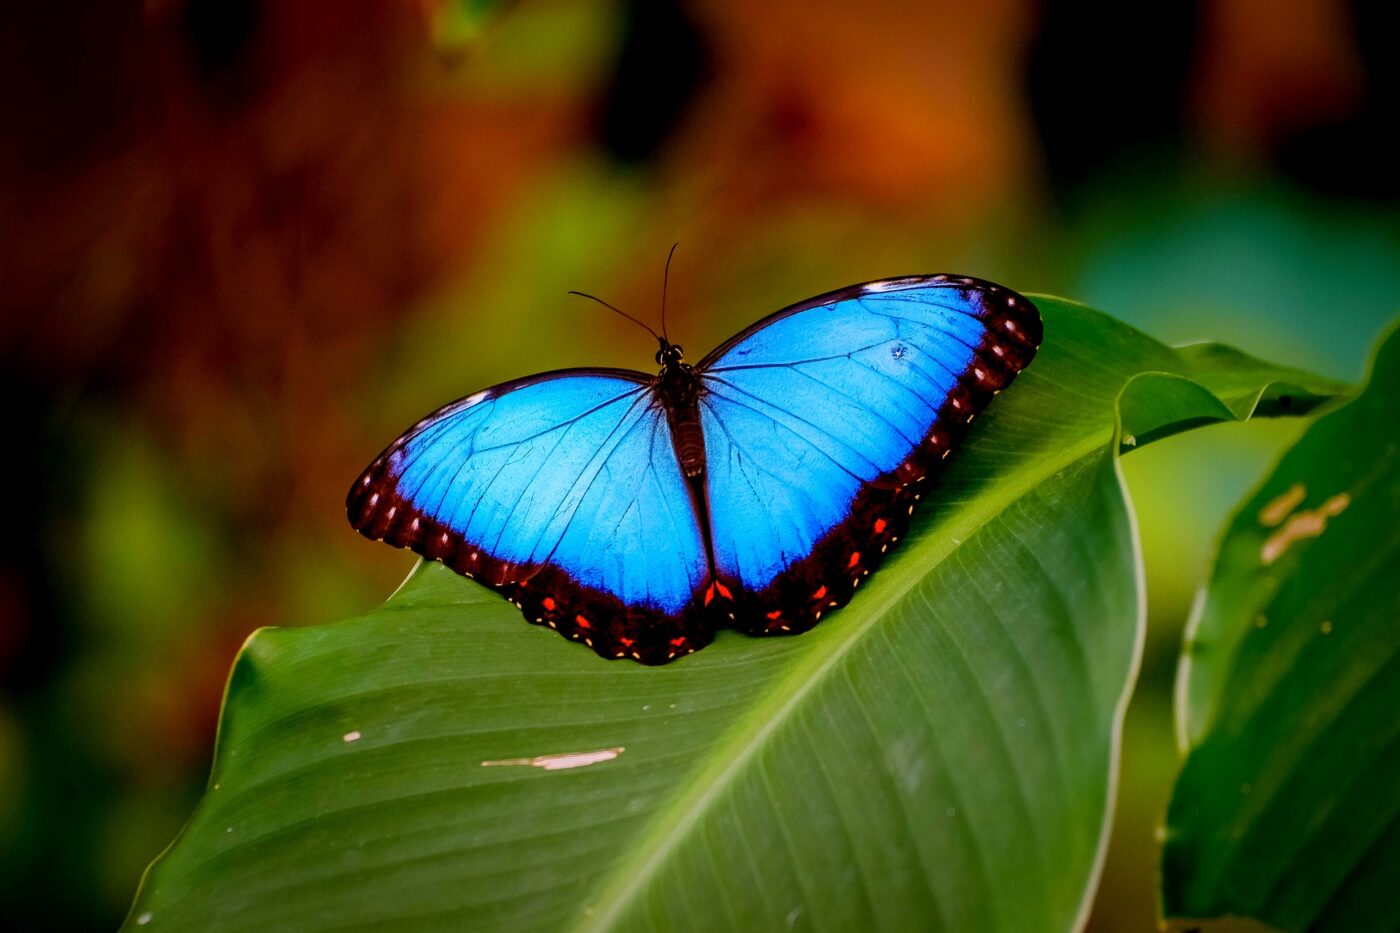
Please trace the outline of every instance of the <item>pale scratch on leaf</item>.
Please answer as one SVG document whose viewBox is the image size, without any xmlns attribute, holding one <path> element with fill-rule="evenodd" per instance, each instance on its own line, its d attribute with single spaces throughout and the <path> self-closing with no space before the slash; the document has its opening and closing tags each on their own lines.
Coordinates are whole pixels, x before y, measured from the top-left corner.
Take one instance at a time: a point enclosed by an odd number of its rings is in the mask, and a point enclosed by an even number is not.
<svg viewBox="0 0 1400 933">
<path fill-rule="evenodd" d="M 1320 536 L 1325 530 L 1329 519 L 1338 515 L 1350 505 L 1350 497 L 1345 493 L 1340 493 L 1327 500 L 1315 510 L 1305 510 L 1290 517 L 1285 524 L 1270 536 L 1261 548 L 1260 561 L 1266 565 L 1273 563 L 1296 541 L 1307 538 Z"/>
<path fill-rule="evenodd" d="M 615 759 L 625 751 L 624 747 L 618 746 L 594 751 L 567 753 L 558 753 L 525 758 L 516 758 L 484 761 L 480 763 L 483 767 L 500 766 L 528 766 L 540 768 L 547 771 L 562 770 L 587 766 Z"/>
<path fill-rule="evenodd" d="M 1291 488 L 1267 504 L 1259 513 L 1258 519 L 1260 524 L 1265 527 L 1275 527 L 1281 524 L 1304 499 L 1306 494 L 1305 486 L 1301 483 L 1295 483 Z"/>
</svg>

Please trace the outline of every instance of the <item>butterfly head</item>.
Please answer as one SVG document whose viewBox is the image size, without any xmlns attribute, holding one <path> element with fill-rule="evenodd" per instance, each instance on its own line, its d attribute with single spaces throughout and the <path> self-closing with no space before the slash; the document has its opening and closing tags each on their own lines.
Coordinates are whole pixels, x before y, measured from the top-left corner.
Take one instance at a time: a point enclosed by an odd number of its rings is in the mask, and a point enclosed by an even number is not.
<svg viewBox="0 0 1400 933">
<path fill-rule="evenodd" d="M 655 361 L 665 369 L 681 365 L 684 361 L 683 349 L 680 345 L 672 344 L 663 337 L 659 338 L 660 347 L 655 356 Z"/>
</svg>

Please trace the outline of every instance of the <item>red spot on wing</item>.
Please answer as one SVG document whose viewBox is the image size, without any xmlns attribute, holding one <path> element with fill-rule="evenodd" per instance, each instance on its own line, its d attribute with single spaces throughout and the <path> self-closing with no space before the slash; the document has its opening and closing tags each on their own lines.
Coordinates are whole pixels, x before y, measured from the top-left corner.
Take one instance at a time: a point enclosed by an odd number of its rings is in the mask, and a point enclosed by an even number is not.
<svg viewBox="0 0 1400 933">
<path fill-rule="evenodd" d="M 855 568 L 859 563 L 861 556 L 859 551 L 853 552 L 848 562 L 848 569 Z"/>
<path fill-rule="evenodd" d="M 781 610 L 775 610 L 767 613 L 766 616 L 769 620 L 778 620 L 782 614 Z"/>
<path fill-rule="evenodd" d="M 547 611 L 552 611 L 556 609 L 556 603 L 553 598 L 546 596 L 542 601 L 543 608 Z"/>
<path fill-rule="evenodd" d="M 874 523 L 874 533 L 877 535 L 882 534 L 887 526 L 886 520 L 882 518 L 877 518 Z"/>
<path fill-rule="evenodd" d="M 827 587 L 823 585 L 811 595 L 814 600 L 819 600 L 825 597 L 828 591 Z"/>
<path fill-rule="evenodd" d="M 592 626 L 589 620 L 581 614 L 575 616 L 575 620 L 580 629 L 591 630 Z"/>
<path fill-rule="evenodd" d="M 682 636 L 670 640 L 670 645 L 677 648 L 683 647 L 686 643 L 686 638 Z"/>
<path fill-rule="evenodd" d="M 715 580 L 710 583 L 705 592 L 703 601 L 706 606 L 710 605 L 716 594 L 721 596 L 726 599 L 732 599 L 732 592 L 720 580 Z"/>
</svg>

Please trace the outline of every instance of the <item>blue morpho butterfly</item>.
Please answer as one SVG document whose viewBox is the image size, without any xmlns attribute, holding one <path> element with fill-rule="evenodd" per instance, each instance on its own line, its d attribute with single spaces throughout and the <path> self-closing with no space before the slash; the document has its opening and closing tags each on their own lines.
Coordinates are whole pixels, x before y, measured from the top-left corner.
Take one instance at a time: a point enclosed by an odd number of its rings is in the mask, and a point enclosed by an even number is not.
<svg viewBox="0 0 1400 933">
<path fill-rule="evenodd" d="M 706 646 L 722 624 L 752 635 L 804 632 L 846 600 L 904 532 L 923 484 L 955 447 L 969 422 L 1035 356 L 1043 326 L 1034 304 L 1006 288 L 968 277 L 935 275 L 892 278 L 844 288 L 780 310 L 726 341 L 693 367 L 661 331 L 655 375 L 620 369 L 572 369 L 533 375 L 474 393 L 431 413 L 392 443 L 355 482 L 346 502 L 350 521 L 365 536 L 412 550 L 499 590 L 533 622 L 547 625 L 603 655 L 658 665 Z"/>
</svg>

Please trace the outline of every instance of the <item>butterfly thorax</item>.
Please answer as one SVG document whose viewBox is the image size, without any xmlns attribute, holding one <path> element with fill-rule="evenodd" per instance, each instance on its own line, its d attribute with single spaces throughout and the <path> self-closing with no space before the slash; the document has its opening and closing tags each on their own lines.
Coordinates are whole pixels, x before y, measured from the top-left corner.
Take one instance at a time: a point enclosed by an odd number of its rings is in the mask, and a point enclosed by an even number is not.
<svg viewBox="0 0 1400 933">
<path fill-rule="evenodd" d="M 663 340 L 656 357 L 661 366 L 656 383 L 656 393 L 665 409 L 679 463 L 686 477 L 692 479 L 702 474 L 705 467 L 705 451 L 698 400 L 703 389 L 700 380 L 693 367 L 684 361 L 682 348 Z"/>
</svg>

